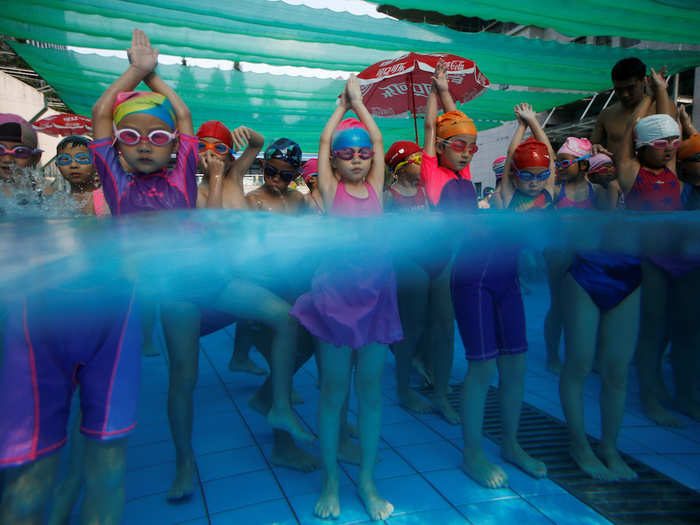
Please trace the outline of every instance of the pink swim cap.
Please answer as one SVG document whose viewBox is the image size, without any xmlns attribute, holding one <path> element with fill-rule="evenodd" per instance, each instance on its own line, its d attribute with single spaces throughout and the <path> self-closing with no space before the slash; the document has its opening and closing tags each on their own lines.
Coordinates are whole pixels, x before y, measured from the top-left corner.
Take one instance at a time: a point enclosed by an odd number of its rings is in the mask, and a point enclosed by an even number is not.
<svg viewBox="0 0 700 525">
<path fill-rule="evenodd" d="M 312 158 L 307 161 L 303 166 L 302 170 L 302 177 L 306 183 L 312 176 L 316 176 L 318 172 L 318 158 Z"/>
<path fill-rule="evenodd" d="M 576 158 L 591 154 L 592 148 L 591 142 L 587 138 L 568 137 L 564 143 L 557 152 L 557 154 L 568 154 L 572 155 Z"/>
</svg>

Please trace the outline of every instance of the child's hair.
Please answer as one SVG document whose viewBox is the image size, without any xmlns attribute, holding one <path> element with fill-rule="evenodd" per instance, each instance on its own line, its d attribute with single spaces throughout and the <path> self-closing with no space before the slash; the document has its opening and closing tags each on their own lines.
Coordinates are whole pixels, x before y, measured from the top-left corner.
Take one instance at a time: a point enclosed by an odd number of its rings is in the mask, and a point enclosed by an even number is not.
<svg viewBox="0 0 700 525">
<path fill-rule="evenodd" d="M 646 65 L 639 59 L 635 57 L 631 57 L 620 60 L 612 67 L 611 76 L 613 81 L 620 81 L 630 79 L 643 79 L 646 74 Z"/>
<path fill-rule="evenodd" d="M 697 133 L 692 135 L 687 139 L 682 142 L 678 150 L 678 160 L 682 161 L 694 156 L 700 153 L 700 134 Z"/>
<path fill-rule="evenodd" d="M 8 113 L 0 113 L 0 140 L 20 143 L 32 149 L 36 149 L 38 144 L 38 137 L 36 132 L 28 121 L 19 115 Z"/>
<path fill-rule="evenodd" d="M 134 91 L 128 92 L 122 91 L 117 94 L 113 107 L 113 119 L 115 126 L 118 126 L 120 121 L 128 115 L 136 113 L 143 113 L 150 114 L 158 118 L 167 124 L 173 130 L 175 130 L 176 117 L 173 106 L 168 99 L 164 95 L 152 92 Z"/>
<path fill-rule="evenodd" d="M 548 168 L 550 166 L 551 158 L 547 145 L 531 137 L 520 144 L 515 150 L 512 157 L 512 163 L 518 171 L 529 168 L 538 167 Z"/>
<path fill-rule="evenodd" d="M 396 141 L 385 154 L 385 164 L 390 168 L 391 172 L 395 172 L 398 165 L 412 155 L 422 152 L 422 149 L 416 143 L 409 141 Z"/>
<path fill-rule="evenodd" d="M 292 165 L 295 169 L 299 169 L 301 167 L 302 157 L 302 151 L 299 145 L 290 139 L 286 138 L 281 138 L 272 142 L 265 151 L 264 156 L 264 160 L 277 159 L 282 160 Z"/>
<path fill-rule="evenodd" d="M 231 149 L 233 149 L 233 140 L 232 135 L 228 128 L 222 123 L 218 121 L 207 121 L 201 125 L 195 135 L 199 138 L 214 138 L 227 145 Z"/>
<path fill-rule="evenodd" d="M 349 147 L 368 148 L 372 148 L 372 142 L 366 127 L 357 118 L 347 118 L 339 123 L 334 132 L 331 145 L 331 153 Z"/>
<path fill-rule="evenodd" d="M 654 114 L 641 119 L 634 125 L 635 143 L 635 151 L 657 140 L 674 136 L 680 136 L 680 129 L 678 123 L 670 116 L 666 114 Z"/>
<path fill-rule="evenodd" d="M 438 138 L 443 139 L 448 139 L 453 136 L 461 134 L 472 135 L 477 135 L 477 130 L 472 119 L 461 111 L 457 110 L 453 110 L 438 116 L 436 133 Z"/>
<path fill-rule="evenodd" d="M 76 147 L 83 146 L 88 148 L 93 141 L 87 137 L 76 135 L 73 135 L 66 137 L 59 142 L 56 148 L 57 153 L 59 153 L 64 149 L 70 147 Z"/>
</svg>

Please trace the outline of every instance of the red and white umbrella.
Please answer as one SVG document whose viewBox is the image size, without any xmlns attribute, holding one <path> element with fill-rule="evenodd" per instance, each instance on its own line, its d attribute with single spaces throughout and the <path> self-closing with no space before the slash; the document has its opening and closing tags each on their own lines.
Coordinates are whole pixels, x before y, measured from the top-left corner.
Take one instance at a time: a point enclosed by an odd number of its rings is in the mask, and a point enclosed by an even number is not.
<svg viewBox="0 0 700 525">
<path fill-rule="evenodd" d="M 431 88 L 431 80 L 437 64 L 440 59 L 444 60 L 448 69 L 447 73 L 450 92 L 454 100 L 464 103 L 477 97 L 490 85 L 489 81 L 472 60 L 450 54 L 440 53 L 426 54 L 410 53 L 394 59 L 379 62 L 367 68 L 357 75 L 363 96 L 363 102 L 373 116 L 393 118 L 407 118 L 410 114 L 414 117 L 424 113 Z"/>
<path fill-rule="evenodd" d="M 35 122 L 32 124 L 35 130 L 49 135 L 56 136 L 83 135 L 92 133 L 92 126 L 91 119 L 83 116 L 72 114 L 62 113 L 45 118 Z"/>
</svg>

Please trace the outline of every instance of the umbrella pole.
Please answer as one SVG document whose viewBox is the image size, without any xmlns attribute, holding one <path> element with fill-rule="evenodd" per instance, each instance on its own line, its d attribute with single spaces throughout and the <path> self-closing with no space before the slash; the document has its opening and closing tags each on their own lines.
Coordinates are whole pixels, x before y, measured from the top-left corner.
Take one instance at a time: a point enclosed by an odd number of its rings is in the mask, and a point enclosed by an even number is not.
<svg viewBox="0 0 700 525">
<path fill-rule="evenodd" d="M 413 76 L 413 72 L 411 72 L 410 75 L 411 102 L 414 123 L 414 127 L 416 142 L 416 144 L 419 144 L 418 132 L 417 127 L 417 117 L 415 109 L 415 100 L 414 89 Z"/>
</svg>

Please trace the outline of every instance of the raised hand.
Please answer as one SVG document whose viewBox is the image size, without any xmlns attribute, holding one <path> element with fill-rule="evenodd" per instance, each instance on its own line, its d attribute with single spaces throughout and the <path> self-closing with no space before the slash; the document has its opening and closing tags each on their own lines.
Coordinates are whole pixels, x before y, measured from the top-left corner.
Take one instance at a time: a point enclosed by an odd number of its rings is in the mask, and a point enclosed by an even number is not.
<svg viewBox="0 0 700 525">
<path fill-rule="evenodd" d="M 264 137 L 254 130 L 245 126 L 240 126 L 232 131 L 233 142 L 236 150 L 244 150 L 248 145 L 261 148 L 264 144 Z"/>
<path fill-rule="evenodd" d="M 536 119 L 536 114 L 533 109 L 531 105 L 527 103 L 520 103 L 514 107 L 514 112 L 516 116 L 520 121 L 525 122 L 531 121 L 532 119 Z"/>
<path fill-rule="evenodd" d="M 351 75 L 348 79 L 346 83 L 345 92 L 346 99 L 351 107 L 358 103 L 362 103 L 362 95 L 359 83 L 355 75 Z"/>
<path fill-rule="evenodd" d="M 445 91 L 449 91 L 449 84 L 447 74 L 447 66 L 441 58 L 436 65 L 434 74 L 432 78 L 432 82 L 435 89 L 439 92 Z"/>
<path fill-rule="evenodd" d="M 149 74 L 154 71 L 157 65 L 158 51 L 153 49 L 147 36 L 141 29 L 133 29 L 131 47 L 126 51 L 131 65 L 143 72 L 144 76 Z"/>
<path fill-rule="evenodd" d="M 613 153 L 607 150 L 606 148 L 599 144 L 592 144 L 592 150 L 591 155 L 604 154 L 612 158 L 613 158 Z"/>
<path fill-rule="evenodd" d="M 205 154 L 201 158 L 201 163 L 204 169 L 206 170 L 210 177 L 223 177 L 224 173 L 225 165 L 223 157 L 215 154 L 211 151 L 207 150 Z"/>
<path fill-rule="evenodd" d="M 667 82 L 663 75 L 666 71 L 666 66 L 664 66 L 658 73 L 652 68 L 650 69 L 649 82 L 652 90 L 663 89 L 665 90 L 667 87 Z"/>
<path fill-rule="evenodd" d="M 682 123 L 689 122 L 691 121 L 689 114 L 688 116 L 684 103 L 679 106 L 678 114 L 679 118 Z"/>
</svg>

